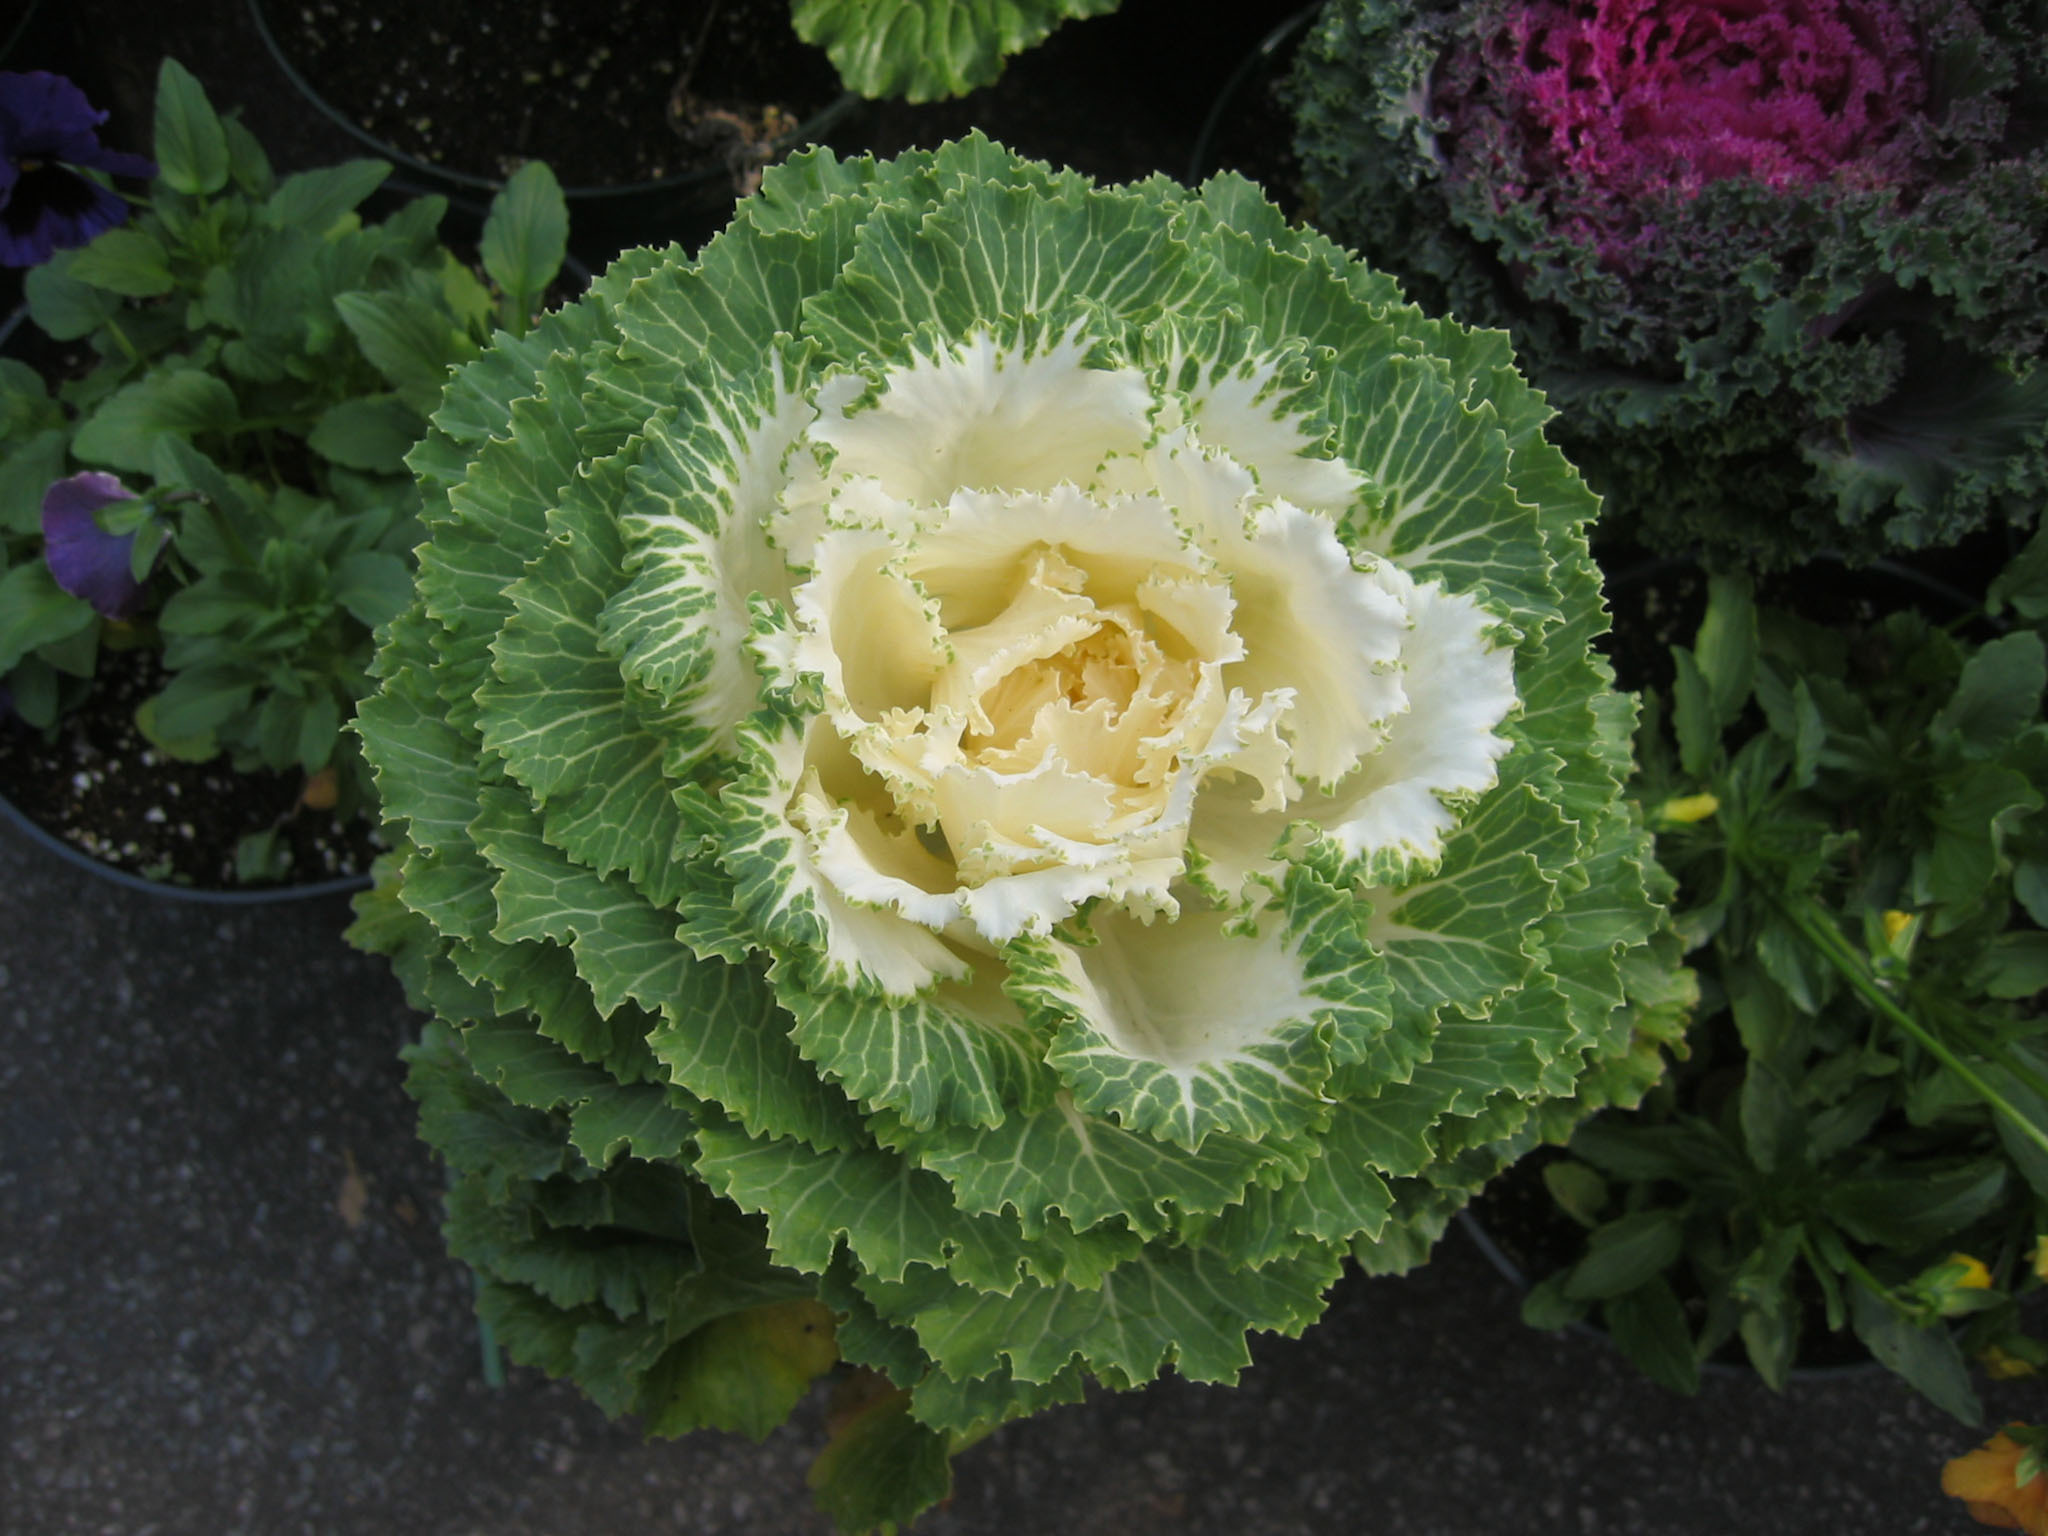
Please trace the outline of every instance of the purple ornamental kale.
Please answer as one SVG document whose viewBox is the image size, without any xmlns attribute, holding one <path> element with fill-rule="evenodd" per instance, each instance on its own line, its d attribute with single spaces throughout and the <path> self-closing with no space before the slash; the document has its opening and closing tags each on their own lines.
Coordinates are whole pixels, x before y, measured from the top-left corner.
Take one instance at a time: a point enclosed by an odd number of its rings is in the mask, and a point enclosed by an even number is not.
<svg viewBox="0 0 2048 1536">
<path fill-rule="evenodd" d="M 109 114 L 94 109 L 80 89 L 62 77 L 41 70 L 26 73 L 0 72 L 0 266 L 25 267 L 42 263 L 57 249 L 80 246 L 125 220 L 128 208 L 117 194 L 82 173 L 94 170 L 120 176 L 154 176 L 157 167 L 145 157 L 102 148 L 96 130 Z"/>
<path fill-rule="evenodd" d="M 132 572 L 132 553 L 137 533 L 111 534 L 100 526 L 96 513 L 113 502 L 138 499 L 113 475 L 88 470 L 53 483 L 44 496 L 41 512 L 46 562 L 58 587 L 90 604 L 103 618 L 123 620 L 133 617 L 142 605 L 143 589 Z"/>
</svg>

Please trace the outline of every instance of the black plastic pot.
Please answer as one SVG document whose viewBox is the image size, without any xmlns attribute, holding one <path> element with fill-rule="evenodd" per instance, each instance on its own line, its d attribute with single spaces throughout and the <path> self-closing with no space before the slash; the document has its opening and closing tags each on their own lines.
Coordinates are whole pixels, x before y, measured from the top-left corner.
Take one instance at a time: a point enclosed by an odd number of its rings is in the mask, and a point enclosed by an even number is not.
<svg viewBox="0 0 2048 1536">
<path fill-rule="evenodd" d="M 218 889 L 182 885 L 156 880 L 108 865 L 46 831 L 0 794 L 0 821 L 35 845 L 66 862 L 119 886 L 177 900 L 206 904 L 242 906 L 270 904 L 364 890 L 372 884 L 368 873 L 299 884 Z"/>
<path fill-rule="evenodd" d="M 1235 169 L 1264 184 L 1269 195 L 1278 196 L 1288 191 L 1292 178 L 1291 154 L 1269 165 L 1261 160 L 1273 157 L 1276 132 L 1272 119 L 1286 116 L 1274 93 L 1291 62 L 1294 51 L 1323 7 L 1318 3 L 1303 7 L 1266 33 L 1228 79 L 1209 110 L 1191 153 L 1185 180 L 1194 186 L 1219 170 Z M 1292 136 L 1282 127 L 1277 134 L 1278 144 L 1287 144 Z M 1246 155 L 1263 158 L 1247 164 Z"/>
<path fill-rule="evenodd" d="M 716 164 L 673 176 L 617 186 L 568 186 L 563 189 L 568 204 L 571 242 L 600 267 L 620 250 L 637 246 L 699 243 L 727 223 L 736 199 L 730 171 L 724 164 Z M 269 21 L 273 0 L 248 0 L 250 18 L 279 70 L 312 108 L 376 156 L 400 168 L 403 178 L 423 190 L 475 202 L 488 199 L 502 184 L 497 180 L 424 161 L 373 135 L 325 99 L 287 58 Z M 859 97 L 844 92 L 776 144 L 777 153 L 821 140 L 859 104 Z"/>
</svg>

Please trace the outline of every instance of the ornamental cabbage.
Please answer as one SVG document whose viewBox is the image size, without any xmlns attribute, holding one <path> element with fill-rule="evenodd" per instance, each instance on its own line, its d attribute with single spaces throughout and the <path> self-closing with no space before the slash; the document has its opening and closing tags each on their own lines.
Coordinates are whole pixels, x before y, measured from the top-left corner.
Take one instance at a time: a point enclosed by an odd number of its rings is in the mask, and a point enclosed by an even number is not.
<svg viewBox="0 0 2048 1536">
<path fill-rule="evenodd" d="M 581 301 L 459 372 L 413 461 L 426 491 L 417 601 L 390 627 L 358 725 L 398 846 L 355 929 L 440 1017 L 412 1058 L 424 1130 L 457 1169 L 449 1239 L 489 1279 L 483 1307 L 514 1350 L 669 1433 L 707 1422 L 766 1433 L 807 1379 L 822 1314 L 840 1353 L 905 1388 L 891 1431 L 936 1450 L 936 1498 L 948 1443 L 1101 1382 L 1235 1378 L 1250 1330 L 1304 1328 L 1349 1252 L 1374 1271 L 1412 1266 L 1478 1185 L 1526 1147 L 1646 1088 L 1688 1000 L 1646 835 L 1622 796 L 1633 708 L 1590 643 L 1605 621 L 1583 531 L 1595 508 L 1499 337 L 1427 318 L 1323 238 L 1293 229 L 1243 180 L 1101 188 L 973 139 L 879 163 L 810 152 L 775 170 L 703 253 L 629 252 Z M 820 1462 L 829 1492 L 865 1451 Z"/>
<path fill-rule="evenodd" d="M 1953 541 L 1998 516 L 2027 523 L 2043 490 L 2048 434 L 2048 134 L 2048 53 L 2031 6 L 2012 0 L 1793 0 L 1765 7 L 1728 0 L 1335 0 L 1301 50 L 1291 85 L 1306 195 L 1318 223 L 1399 277 L 1422 304 L 1509 329 L 1532 378 L 1563 411 L 1559 441 L 1609 503 L 1609 517 L 1662 546 L 1776 565 L 1828 551 L 1856 557 Z"/>
</svg>

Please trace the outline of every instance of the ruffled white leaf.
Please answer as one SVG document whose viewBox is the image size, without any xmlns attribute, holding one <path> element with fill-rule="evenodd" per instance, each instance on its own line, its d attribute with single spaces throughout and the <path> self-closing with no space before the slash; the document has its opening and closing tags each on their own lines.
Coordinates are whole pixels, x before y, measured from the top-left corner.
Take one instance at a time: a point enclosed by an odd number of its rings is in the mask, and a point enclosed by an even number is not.
<svg viewBox="0 0 2048 1536">
<path fill-rule="evenodd" d="M 631 675 L 685 708 L 688 716 L 726 754 L 736 749 L 735 729 L 759 703 L 761 684 L 748 643 L 756 595 L 785 601 L 790 593 L 790 571 L 767 531 L 786 481 L 791 449 L 816 413 L 787 364 L 769 368 L 751 397 L 705 389 L 705 408 L 690 413 L 688 429 L 653 421 L 618 517 L 628 540 L 629 584 L 610 601 L 600 618 L 600 638 Z"/>
<path fill-rule="evenodd" d="M 1198 375 L 1189 393 L 1190 420 L 1200 440 L 1223 451 L 1255 472 L 1260 494 L 1340 520 L 1356 498 L 1364 477 L 1340 459 L 1321 456 L 1315 437 L 1305 428 L 1306 412 L 1290 409 L 1293 392 L 1282 379 L 1282 358 L 1269 354 L 1226 369 L 1208 369 Z"/>
<path fill-rule="evenodd" d="M 1088 493 L 1072 483 L 1037 491 L 1011 490 L 988 492 L 964 489 L 948 498 L 944 517 L 919 536 L 906 555 L 906 569 L 939 604 L 948 630 L 964 630 L 988 623 L 1012 600 L 1017 564 L 1043 550 L 1055 551 L 1077 574 L 1093 602 L 1104 606 L 1132 601 L 1148 579 L 1200 573 L 1205 564 L 1189 545 L 1169 508 L 1157 496 L 1111 497 Z"/>
<path fill-rule="evenodd" d="M 921 866 L 889 822 L 890 808 L 844 794 L 861 788 L 862 775 L 825 717 L 818 715 L 801 725 L 748 728 L 741 734 L 750 772 L 724 790 L 720 805 L 733 824 L 719 856 L 754 924 L 778 952 L 798 959 L 813 984 L 905 997 L 923 991 L 941 978 L 957 979 L 966 973 L 966 963 L 927 926 L 904 916 L 890 903 L 917 887 Z M 873 885 L 859 871 L 872 872 Z"/>
<path fill-rule="evenodd" d="M 1149 468 L 1190 535 L 1230 580 L 1243 656 L 1225 674 L 1231 683 L 1253 697 L 1292 688 L 1296 702 L 1283 727 L 1294 748 L 1292 771 L 1302 778 L 1333 785 L 1380 744 L 1385 720 L 1405 707 L 1397 669 L 1407 620 L 1398 602 L 1356 569 L 1330 518 L 1287 502 L 1267 500 L 1250 471 L 1181 428 L 1164 435 L 1149 457 Z"/>
<path fill-rule="evenodd" d="M 1390 723 L 1384 745 L 1330 797 L 1308 796 L 1300 806 L 1352 860 L 1395 854 L 1428 866 L 1441 856 L 1444 838 L 1457 821 L 1453 804 L 1480 795 L 1497 783 L 1497 763 L 1512 744 L 1496 730 L 1517 706 L 1513 648 L 1496 640 L 1499 620 L 1468 595 L 1447 593 L 1439 582 L 1417 583 L 1397 566 L 1382 563 L 1372 574 L 1375 581 L 1401 604 L 1413 622 L 1401 658 L 1409 709 Z"/>
<path fill-rule="evenodd" d="M 1087 367 L 1090 343 L 1077 325 L 1035 353 L 1025 344 L 1002 345 L 982 328 L 950 349 L 913 355 L 912 362 L 883 372 L 871 403 L 849 410 L 841 399 L 822 399 L 813 438 L 837 451 L 831 473 L 838 479 L 872 478 L 892 497 L 917 504 L 943 505 L 963 486 L 1047 492 L 1064 480 L 1088 486 L 1103 460 L 1112 453 L 1137 451 L 1149 433 L 1150 390 L 1137 370 Z"/>
</svg>

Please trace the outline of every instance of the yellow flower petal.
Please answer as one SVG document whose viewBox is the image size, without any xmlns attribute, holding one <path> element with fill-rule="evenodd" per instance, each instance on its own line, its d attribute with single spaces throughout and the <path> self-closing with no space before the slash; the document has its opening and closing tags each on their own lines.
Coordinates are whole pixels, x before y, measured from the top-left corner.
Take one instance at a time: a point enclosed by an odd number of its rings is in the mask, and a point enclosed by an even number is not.
<svg viewBox="0 0 2048 1536">
<path fill-rule="evenodd" d="M 1963 1273 L 1951 1283 L 1958 1288 L 1971 1289 L 1991 1289 L 1992 1280 L 1987 1267 L 1975 1257 L 1962 1253 L 1955 1253 L 1950 1256 L 1947 1263 L 1962 1266 Z"/>
<path fill-rule="evenodd" d="M 1970 1514 L 1981 1523 L 2000 1528 L 2025 1530 L 2029 1536 L 2048 1536 L 2048 1478 L 2034 1478 L 2025 1488 L 2015 1487 L 2016 1469 L 2025 1449 L 2002 1431 L 1980 1448 L 1947 1462 L 1940 1481 L 1944 1494 L 1963 1500 Z"/>
<path fill-rule="evenodd" d="M 1709 792 L 1669 799 L 1658 811 L 1657 819 L 1668 824 L 1692 824 L 1711 817 L 1719 810 L 1719 800 Z"/>
</svg>

